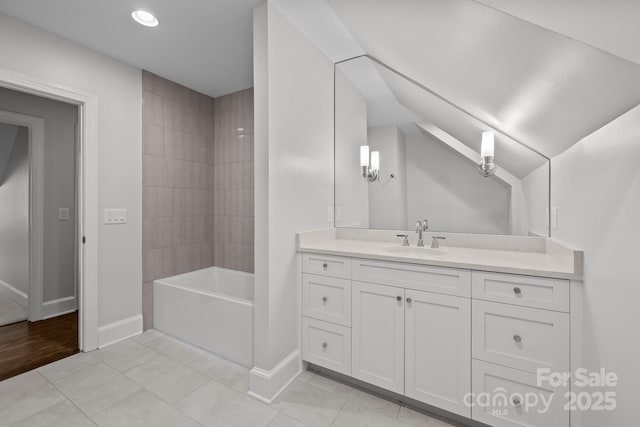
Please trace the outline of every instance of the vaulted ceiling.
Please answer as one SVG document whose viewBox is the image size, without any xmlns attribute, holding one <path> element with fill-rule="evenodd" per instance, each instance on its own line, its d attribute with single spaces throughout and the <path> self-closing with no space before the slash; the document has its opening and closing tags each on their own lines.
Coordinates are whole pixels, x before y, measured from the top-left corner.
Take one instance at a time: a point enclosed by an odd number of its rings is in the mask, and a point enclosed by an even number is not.
<svg viewBox="0 0 640 427">
<path fill-rule="evenodd" d="M 334 61 L 367 53 L 417 81 L 487 124 L 551 157 L 640 103 L 640 28 L 635 21 L 640 11 L 638 2 L 626 0 L 541 0 L 534 2 L 526 0 L 269 0 Z M 0 0 L 0 11 L 138 67 L 146 69 L 209 95 L 216 96 L 252 86 L 252 9 L 260 0 L 129 0 L 110 1 L 88 0 Z M 131 10 L 145 8 L 158 16 L 161 25 L 153 29 L 141 27 L 130 19 Z"/>
<path fill-rule="evenodd" d="M 561 152 L 640 103 L 640 66 L 495 9 L 470 0 L 397 0 L 390 2 L 383 0 L 328 0 L 329 4 L 365 52 L 420 83 L 470 114 L 468 120 L 478 119 L 550 157 Z"/>
</svg>

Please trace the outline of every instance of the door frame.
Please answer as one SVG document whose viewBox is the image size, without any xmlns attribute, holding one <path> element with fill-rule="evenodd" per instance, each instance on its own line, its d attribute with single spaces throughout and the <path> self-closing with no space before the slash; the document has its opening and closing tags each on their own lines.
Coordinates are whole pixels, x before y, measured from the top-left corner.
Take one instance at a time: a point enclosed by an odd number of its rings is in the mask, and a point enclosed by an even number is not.
<svg viewBox="0 0 640 427">
<path fill-rule="evenodd" d="M 78 106 L 79 163 L 77 172 L 78 196 L 76 203 L 78 212 L 78 231 L 76 244 L 78 248 L 78 290 L 77 301 L 79 312 L 79 349 L 86 352 L 96 349 L 98 345 L 98 203 L 98 97 L 91 93 L 57 84 L 50 81 L 0 68 L 0 86 L 26 93 L 73 104 Z"/>
</svg>

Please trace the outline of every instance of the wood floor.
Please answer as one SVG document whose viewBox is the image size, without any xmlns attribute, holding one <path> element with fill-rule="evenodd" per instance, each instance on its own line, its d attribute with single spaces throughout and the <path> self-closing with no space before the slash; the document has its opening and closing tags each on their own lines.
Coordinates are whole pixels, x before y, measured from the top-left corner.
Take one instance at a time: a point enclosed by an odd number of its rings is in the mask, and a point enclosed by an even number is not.
<svg viewBox="0 0 640 427">
<path fill-rule="evenodd" d="M 78 352 L 78 314 L 72 313 L 37 322 L 22 322 L 0 327 L 0 381 L 72 355 Z"/>
</svg>

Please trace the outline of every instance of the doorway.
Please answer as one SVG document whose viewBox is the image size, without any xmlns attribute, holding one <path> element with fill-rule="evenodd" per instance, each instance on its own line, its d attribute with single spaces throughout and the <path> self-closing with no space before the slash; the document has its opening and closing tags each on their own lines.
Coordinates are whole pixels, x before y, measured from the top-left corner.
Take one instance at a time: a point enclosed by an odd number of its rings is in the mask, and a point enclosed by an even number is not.
<svg viewBox="0 0 640 427">
<path fill-rule="evenodd" d="M 78 222 L 79 212 L 77 199 L 78 155 L 77 127 L 79 120 L 79 106 L 6 88 L 0 88 L 0 378 L 11 376 L 73 354 L 79 350 L 78 324 Z"/>
</svg>

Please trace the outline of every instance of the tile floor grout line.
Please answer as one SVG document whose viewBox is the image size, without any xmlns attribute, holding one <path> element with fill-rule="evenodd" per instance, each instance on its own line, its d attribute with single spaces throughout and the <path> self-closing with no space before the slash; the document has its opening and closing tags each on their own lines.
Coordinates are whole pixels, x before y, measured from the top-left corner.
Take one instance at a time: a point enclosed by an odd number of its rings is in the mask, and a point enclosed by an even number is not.
<svg viewBox="0 0 640 427">
<path fill-rule="evenodd" d="M 90 415 L 88 414 L 81 408 L 65 393 L 52 381 L 44 375 L 42 373 L 38 372 L 41 375 L 63 396 L 65 400 L 69 402 L 76 408 L 93 424 L 97 427 L 98 425 Z M 59 379 L 62 379 L 65 377 L 95 365 L 96 364 L 91 365 L 79 370 L 64 376 Z M 46 408 L 48 409 L 52 407 Z M 65 359 L 60 359 L 63 360 Z"/>
<path fill-rule="evenodd" d="M 163 337 L 174 343 L 182 346 L 197 353 L 199 357 L 203 357 L 221 363 L 234 369 L 247 369 L 248 373 L 248 368 L 244 367 L 198 347 L 196 347 L 154 329 L 151 330 L 160 335 L 148 342 L 154 341 Z M 221 382 L 216 378 L 212 377 L 206 373 L 193 368 L 185 362 L 178 360 L 159 351 L 143 343 L 138 343 L 143 345 L 157 353 L 161 356 L 173 361 L 209 379 L 227 387 L 239 393 L 246 393 L 246 392 L 238 390 L 231 386 Z"/>
<path fill-rule="evenodd" d="M 336 421 L 342 412 L 349 402 L 349 400 L 343 398 L 345 401 L 341 407 L 340 410 L 339 409 L 329 425 L 329 427 L 333 427 Z"/>
</svg>

